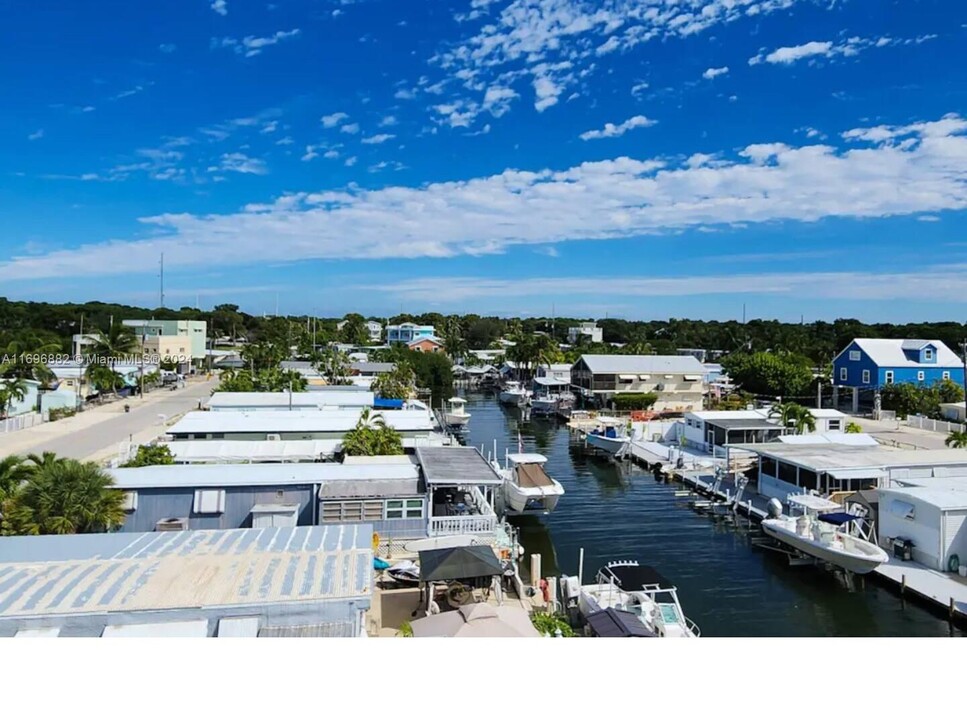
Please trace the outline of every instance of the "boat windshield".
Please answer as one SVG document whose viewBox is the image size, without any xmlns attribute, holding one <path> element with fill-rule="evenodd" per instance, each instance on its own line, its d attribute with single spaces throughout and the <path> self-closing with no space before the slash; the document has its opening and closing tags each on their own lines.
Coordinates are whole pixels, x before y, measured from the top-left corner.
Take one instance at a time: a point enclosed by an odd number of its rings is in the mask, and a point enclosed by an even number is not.
<svg viewBox="0 0 967 720">
<path fill-rule="evenodd" d="M 676 624 L 684 624 L 684 620 L 676 605 L 661 603 L 659 607 L 663 623 L 667 625 Z"/>
</svg>

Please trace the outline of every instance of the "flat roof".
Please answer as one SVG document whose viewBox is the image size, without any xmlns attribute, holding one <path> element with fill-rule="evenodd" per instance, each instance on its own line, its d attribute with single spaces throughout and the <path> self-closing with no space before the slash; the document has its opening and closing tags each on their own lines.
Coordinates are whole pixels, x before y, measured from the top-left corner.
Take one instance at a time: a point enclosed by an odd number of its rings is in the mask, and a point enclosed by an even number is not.
<svg viewBox="0 0 967 720">
<path fill-rule="evenodd" d="M 706 419 L 704 423 L 728 430 L 736 429 L 740 430 L 743 429 L 756 430 L 760 429 L 781 431 L 783 427 L 777 423 L 761 418 L 751 418 L 720 418 Z"/>
<path fill-rule="evenodd" d="M 374 395 L 371 391 L 331 391 L 323 393 L 311 392 L 291 392 L 291 406 L 295 408 L 309 408 L 316 409 L 326 406 L 339 406 L 364 407 L 373 405 Z M 217 392 L 212 395 L 207 404 L 208 408 L 271 407 L 288 408 L 290 404 L 290 392 Z"/>
<path fill-rule="evenodd" d="M 372 587 L 372 524 L 168 532 L 61 535 L 0 538 L 0 621 L 44 617 L 66 618 L 121 613 L 127 625 L 134 613 L 307 603 L 338 599 L 369 598 Z"/>
<path fill-rule="evenodd" d="M 689 355 L 599 355 L 589 354 L 580 356 L 579 362 L 583 360 L 593 374 L 644 373 L 695 374 L 704 376 L 705 370 L 701 363 L 693 356 Z"/>
<path fill-rule="evenodd" d="M 330 456 L 337 452 L 341 444 L 341 439 L 324 439 L 322 440 L 282 440 L 278 441 L 256 440 L 188 440 L 174 441 L 166 444 L 176 461 L 183 462 L 196 462 L 218 460 L 226 462 L 259 462 L 310 461 Z"/>
<path fill-rule="evenodd" d="M 490 465 L 475 447 L 417 447 L 416 452 L 417 458 L 423 471 L 423 475 L 428 485 L 503 485 L 503 479 Z"/>
<path fill-rule="evenodd" d="M 820 472 L 838 469 L 857 468 L 885 469 L 893 467 L 930 466 L 937 465 L 967 465 L 967 450 L 958 449 L 928 450 L 901 450 L 883 446 L 848 445 L 833 443 L 811 444 L 755 443 L 731 445 L 731 448 L 752 452 Z"/>
<path fill-rule="evenodd" d="M 212 488 L 324 484 L 328 482 L 385 480 L 416 480 L 419 476 L 419 468 L 412 463 L 406 464 L 276 463 L 246 464 L 227 463 L 225 464 L 163 465 L 134 468 L 110 468 L 106 470 L 114 479 L 117 487 L 126 490 L 175 487 L 186 488 Z"/>
<path fill-rule="evenodd" d="M 327 410 L 282 412 L 274 411 L 207 412 L 201 411 L 191 411 L 167 430 L 168 434 L 243 433 L 322 432 L 343 433 L 348 432 L 356 426 L 361 414 L 360 409 L 350 410 Z M 388 425 L 398 431 L 428 431 L 433 429 L 433 421 L 428 412 L 421 410 L 389 410 L 376 413 L 383 417 Z"/>
<path fill-rule="evenodd" d="M 923 501 L 935 507 L 945 510 L 967 510 L 967 490 L 963 490 L 947 488 L 923 487 L 906 487 L 902 488 L 887 488 L 879 490 L 881 503 L 892 495 L 899 495 Z"/>
</svg>

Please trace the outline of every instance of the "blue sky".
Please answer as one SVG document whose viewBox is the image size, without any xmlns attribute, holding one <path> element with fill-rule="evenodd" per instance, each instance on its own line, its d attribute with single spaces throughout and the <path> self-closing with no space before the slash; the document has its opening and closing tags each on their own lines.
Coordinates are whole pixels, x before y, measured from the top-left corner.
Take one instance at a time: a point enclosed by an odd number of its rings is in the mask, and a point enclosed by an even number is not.
<svg viewBox="0 0 967 720">
<path fill-rule="evenodd" d="M 405 0 L 182 0 L 176 3 L 1 2 L 0 45 L 0 294 L 13 299 L 158 303 L 158 264 L 164 252 L 167 306 L 237 303 L 246 311 L 320 314 L 422 312 L 646 318 L 685 317 L 716 319 L 751 317 L 901 321 L 965 319 L 967 288 L 967 4 L 956 0 L 469 0 L 443 3 Z"/>
</svg>

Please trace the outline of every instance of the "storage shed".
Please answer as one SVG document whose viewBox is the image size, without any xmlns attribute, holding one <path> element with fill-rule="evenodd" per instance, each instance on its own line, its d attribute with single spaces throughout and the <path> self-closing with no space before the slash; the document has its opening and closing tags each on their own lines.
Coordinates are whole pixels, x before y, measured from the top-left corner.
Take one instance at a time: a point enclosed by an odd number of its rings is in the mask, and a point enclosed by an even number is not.
<svg viewBox="0 0 967 720">
<path fill-rule="evenodd" d="M 879 491 L 879 523 L 878 534 L 882 542 L 891 542 L 898 537 L 913 542 L 912 556 L 915 561 L 934 569 L 944 571 L 956 571 L 956 566 L 967 562 L 967 491 L 948 489 L 911 487 L 907 488 L 883 489 Z"/>
</svg>

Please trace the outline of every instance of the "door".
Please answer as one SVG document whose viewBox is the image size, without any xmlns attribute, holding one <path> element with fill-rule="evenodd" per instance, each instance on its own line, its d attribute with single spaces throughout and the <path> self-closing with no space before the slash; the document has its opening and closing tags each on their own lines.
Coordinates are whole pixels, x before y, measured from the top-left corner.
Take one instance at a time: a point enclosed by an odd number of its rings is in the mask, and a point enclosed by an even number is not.
<svg viewBox="0 0 967 720">
<path fill-rule="evenodd" d="M 950 556 L 958 555 L 960 565 L 967 564 L 967 527 L 965 521 L 967 514 L 963 511 L 952 511 L 945 514 L 944 521 L 944 536 L 942 542 L 942 547 L 944 564 L 943 569 L 947 570 Z"/>
<path fill-rule="evenodd" d="M 296 527 L 296 515 L 292 512 L 266 512 L 262 513 L 253 514 L 253 528 L 284 527 Z"/>
</svg>

